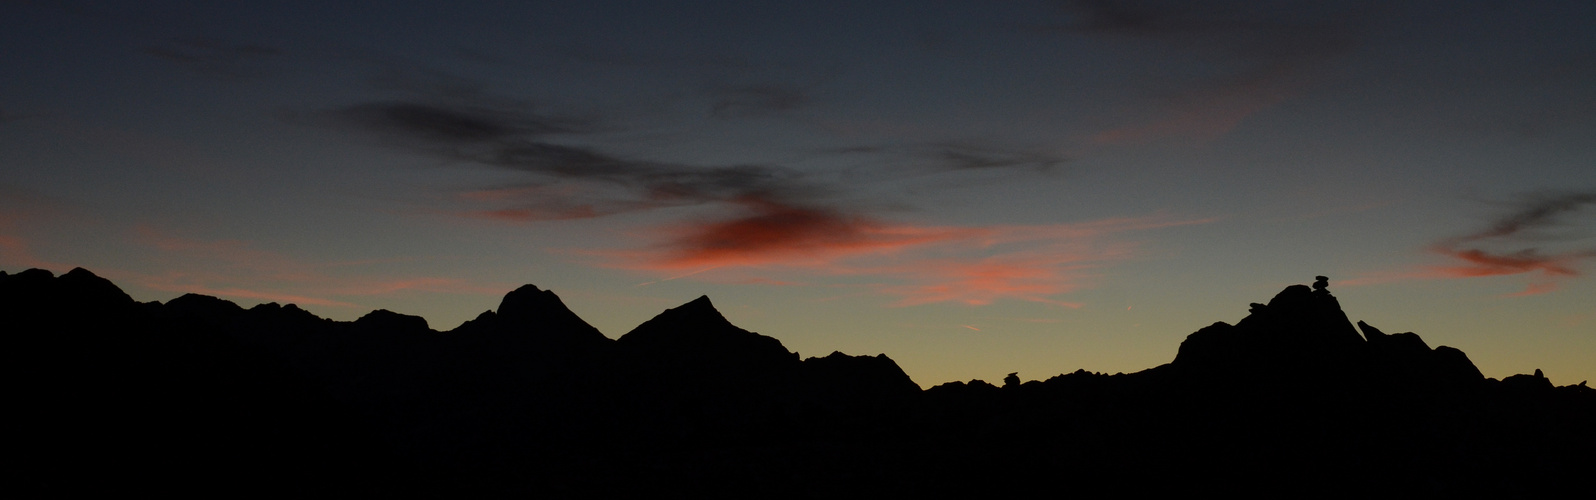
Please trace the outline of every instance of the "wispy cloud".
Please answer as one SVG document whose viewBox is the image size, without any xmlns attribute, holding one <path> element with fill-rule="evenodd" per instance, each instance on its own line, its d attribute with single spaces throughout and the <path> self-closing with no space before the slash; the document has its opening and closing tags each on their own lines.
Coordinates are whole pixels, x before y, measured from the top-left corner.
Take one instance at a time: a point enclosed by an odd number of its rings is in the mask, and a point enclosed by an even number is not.
<svg viewBox="0 0 1596 500">
<path fill-rule="evenodd" d="M 951 170 L 985 170 L 1015 168 L 1029 168 L 1043 171 L 1050 170 L 1068 161 L 1065 155 L 1055 152 L 1027 149 L 1006 148 L 991 144 L 983 144 L 970 141 L 947 141 L 929 145 L 921 149 L 921 153 L 938 163 L 944 168 Z"/>
<path fill-rule="evenodd" d="M 1483 277 L 1509 275 L 1539 272 L 1549 277 L 1578 276 L 1580 273 L 1572 267 L 1578 261 L 1596 256 L 1596 252 L 1590 251 L 1571 252 L 1551 255 L 1545 255 L 1532 248 L 1523 249 L 1507 253 L 1494 253 L 1476 249 L 1459 249 L 1439 247 L 1434 249 L 1437 253 L 1462 261 L 1461 265 L 1437 267 L 1436 272 L 1441 275 L 1451 277 Z"/>
<path fill-rule="evenodd" d="M 634 156 L 612 146 L 617 124 L 550 112 L 530 102 L 494 95 L 470 81 L 439 74 L 397 71 L 385 84 L 404 97 L 368 101 L 321 112 L 316 119 L 373 137 L 385 146 L 457 164 L 521 173 L 526 180 L 458 192 L 453 199 L 478 207 L 462 215 L 515 222 L 592 218 L 671 207 L 706 206 L 722 216 L 711 219 L 692 219 L 660 227 L 652 233 L 654 244 L 642 250 L 598 252 L 604 265 L 663 273 L 655 282 L 682 278 L 721 279 L 734 274 L 740 283 L 810 283 L 809 275 L 878 280 L 876 291 L 899 297 L 899 306 L 951 301 L 983 305 L 1003 298 L 1068 305 L 1051 297 L 1075 289 L 1085 270 L 1124 254 L 1120 248 L 1089 248 L 1082 225 L 1038 227 L 949 227 L 891 223 L 862 207 L 891 201 L 849 202 L 870 182 L 900 182 L 906 173 L 925 175 L 962 171 L 1051 170 L 1068 160 L 1059 152 L 1011 147 L 990 141 L 954 140 L 834 150 L 829 154 L 858 155 L 836 163 L 846 172 L 815 171 L 776 163 L 704 164 Z M 800 88 L 778 85 L 744 85 L 719 88 L 712 98 L 711 115 L 723 118 L 755 117 L 795 110 L 809 99 Z M 1106 232 L 1131 231 L 1129 222 Z"/>
<path fill-rule="evenodd" d="M 748 84 L 717 87 L 710 92 L 711 101 L 710 110 L 711 115 L 720 118 L 757 118 L 796 110 L 809 101 L 809 96 L 802 90 L 793 86 L 782 84 Z"/>
<path fill-rule="evenodd" d="M 601 147 L 570 142 L 566 139 L 591 133 L 598 125 L 581 119 L 543 114 L 527 106 L 491 106 L 473 102 L 423 102 L 395 100 L 367 102 L 332 111 L 326 115 L 336 122 L 369 132 L 392 146 L 457 163 L 478 165 L 526 173 L 530 179 L 522 184 L 465 192 L 462 199 L 497 204 L 496 208 L 473 212 L 469 215 L 515 220 L 537 220 L 583 218 L 668 207 L 758 199 L 774 203 L 790 203 L 826 194 L 830 187 L 809 180 L 799 171 L 781 166 L 752 164 L 708 166 L 633 158 L 604 151 Z"/>
<path fill-rule="evenodd" d="M 1250 116 L 1283 102 L 1296 91 L 1296 85 L 1281 81 L 1289 75 L 1286 68 L 1269 68 L 1228 79 L 1210 82 L 1200 87 L 1181 91 L 1169 101 L 1161 115 L 1144 122 L 1119 127 L 1093 134 L 1090 138 L 1093 142 L 1108 144 L 1140 143 L 1174 137 L 1189 138 L 1204 142 L 1214 140 L 1231 132 Z"/>
<path fill-rule="evenodd" d="M 1538 295 L 1555 291 L 1559 288 L 1559 284 L 1554 282 L 1545 282 L 1543 283 L 1532 283 L 1528 285 L 1525 290 L 1505 295 L 1507 297 L 1521 297 L 1525 296 Z"/>
<path fill-rule="evenodd" d="M 1442 240 L 1431 247 L 1432 251 L 1459 261 L 1457 265 L 1437 267 L 1434 271 L 1446 277 L 1475 277 L 1538 273 L 1547 278 L 1575 277 L 1581 274 L 1577 267 L 1582 262 L 1596 257 L 1596 248 L 1578 248 L 1558 250 L 1546 250 L 1548 244 L 1578 241 L 1585 236 L 1557 231 L 1568 228 L 1571 217 L 1596 203 L 1596 192 L 1541 192 L 1525 195 L 1510 205 L 1510 210 L 1483 229 L 1463 236 Z M 1552 290 L 1547 285 L 1541 285 L 1542 290 Z"/>
<path fill-rule="evenodd" d="M 233 42 L 203 37 L 188 38 L 170 39 L 145 47 L 143 52 L 147 55 L 175 64 L 184 69 L 203 75 L 230 79 L 269 76 L 269 62 L 284 55 L 280 49 L 259 44 Z"/>
<path fill-rule="evenodd" d="M 13 265 L 25 268 L 61 268 L 59 264 L 45 261 L 35 256 L 31 249 L 27 239 L 17 235 L 0 233 L 0 262 L 9 266 Z M 0 231 L 9 231 L 4 222 L 0 219 Z M 22 269 L 11 269 L 12 273 Z"/>
<path fill-rule="evenodd" d="M 852 179 L 886 179 L 901 180 L 907 177 L 935 175 L 954 172 L 988 171 L 992 172 L 1009 171 L 1036 173 L 1053 173 L 1073 159 L 1060 150 L 1004 144 L 995 141 L 974 139 L 962 139 L 903 144 L 856 146 L 831 149 L 824 153 L 849 157 L 866 165 L 849 174 Z"/>
<path fill-rule="evenodd" d="M 1209 220 L 1179 220 L 1161 216 L 1113 219 L 1085 223 L 1033 226 L 923 226 L 891 223 L 863 216 L 819 209 L 749 203 L 738 217 L 680 224 L 653 232 L 654 245 L 640 250 L 592 253 L 604 259 L 604 265 L 643 271 L 677 273 L 689 270 L 706 279 L 723 276 L 781 282 L 780 276 L 791 274 L 868 282 L 874 292 L 898 298 L 894 305 L 903 306 L 948 302 L 981 305 L 1009 299 L 1076 307 L 1055 297 L 1083 286 L 1102 267 L 1137 255 L 1138 244 L 1115 239 L 1114 234 L 1205 222 Z"/>
<path fill-rule="evenodd" d="M 65 271 L 73 266 L 41 258 L 35 250 L 40 242 L 33 237 L 40 233 L 39 229 L 69 225 L 85 226 L 88 222 L 75 206 L 63 200 L 0 182 L 0 264 L 7 267 L 38 268 Z M 7 269 L 13 272 L 23 269 Z"/>
<path fill-rule="evenodd" d="M 1524 195 L 1516 202 L 1510 205 L 1511 211 L 1495 220 L 1490 226 L 1483 230 L 1450 240 L 1445 246 L 1471 243 L 1484 240 L 1513 238 L 1522 239 L 1538 239 L 1550 236 L 1538 233 L 1563 226 L 1566 222 L 1564 218 L 1577 212 L 1589 205 L 1596 205 L 1596 192 L 1538 192 Z"/>
<path fill-rule="evenodd" d="M 1582 277 L 1581 264 L 1596 258 L 1596 248 L 1581 242 L 1591 236 L 1580 229 L 1592 227 L 1596 220 L 1585 212 L 1596 205 L 1596 192 L 1585 191 L 1569 192 L 1544 191 L 1526 194 L 1505 205 L 1507 210 L 1484 227 L 1464 235 L 1440 240 L 1426 248 L 1429 252 L 1446 257 L 1452 264 L 1424 267 L 1420 269 L 1368 274 L 1341 283 L 1345 285 L 1360 285 L 1419 279 L 1496 277 L 1518 275 L 1538 275 L 1542 280 L 1530 284 L 1522 291 L 1508 296 L 1525 296 L 1553 292 L 1559 288 L 1556 280 Z"/>
<path fill-rule="evenodd" d="M 1170 75 L 1162 80 L 1176 86 L 1162 90 L 1162 113 L 1137 123 L 1116 127 L 1093 135 L 1092 140 L 1102 143 L 1133 143 L 1175 137 L 1210 140 L 1226 134 L 1250 116 L 1281 103 L 1299 91 L 1314 68 L 1355 48 L 1360 30 L 1361 8 L 1305 2 L 1289 7 L 1248 2 L 1189 2 L 1174 0 L 1067 0 L 1060 4 L 1072 19 L 1064 25 L 1042 27 L 1048 31 L 1128 43 L 1150 44 L 1171 55 L 1198 61 L 1208 66 L 1208 71 Z"/>
<path fill-rule="evenodd" d="M 666 230 L 665 241 L 655 251 L 647 252 L 648 268 L 677 270 L 707 267 L 745 267 L 778 264 L 791 265 L 822 264 L 857 255 L 891 253 L 908 247 L 977 236 L 980 231 L 963 228 L 918 227 L 888 224 L 865 216 L 841 213 L 833 210 L 785 205 L 756 199 L 741 201 L 744 213 L 736 218 L 680 224 Z"/>
<path fill-rule="evenodd" d="M 105 270 L 103 274 L 153 290 L 176 292 L 190 292 L 237 298 L 266 300 L 332 307 L 356 308 L 361 298 L 381 296 L 404 292 L 497 295 L 513 287 L 506 285 L 482 285 L 458 279 L 406 276 L 389 276 L 362 274 L 357 268 L 368 263 L 380 263 L 388 261 L 312 263 L 276 252 L 260 249 L 240 240 L 215 240 L 180 237 L 149 226 L 140 226 L 134 229 L 133 243 L 155 251 L 154 260 L 178 262 L 183 264 L 162 266 L 171 271 L 147 272 L 124 270 Z"/>
<path fill-rule="evenodd" d="M 706 205 L 733 206 L 751 202 L 789 206 L 831 206 L 858 189 L 857 182 L 891 182 L 905 170 L 920 175 L 963 170 L 1052 169 L 1068 160 L 1058 152 L 966 139 L 934 141 L 912 146 L 874 145 L 827 153 L 869 153 L 835 163 L 834 169 L 892 171 L 888 176 L 856 176 L 843 183 L 833 179 L 839 172 L 794 167 L 779 160 L 721 164 L 664 159 L 630 153 L 616 141 L 635 137 L 640 126 L 617 117 L 556 112 L 529 100 L 499 93 L 481 81 L 393 59 L 362 60 L 377 68 L 373 89 L 389 96 L 309 113 L 284 113 L 284 117 L 299 123 L 329 125 L 374 139 L 379 145 L 461 166 L 474 166 L 523 173 L 526 179 L 452 193 L 455 200 L 476 206 L 459 214 L 517 222 L 592 218 L 671 207 Z M 753 83 L 709 84 L 702 92 L 710 115 L 719 118 L 756 118 L 792 112 L 810 103 L 809 91 L 788 81 L 755 79 Z"/>
</svg>

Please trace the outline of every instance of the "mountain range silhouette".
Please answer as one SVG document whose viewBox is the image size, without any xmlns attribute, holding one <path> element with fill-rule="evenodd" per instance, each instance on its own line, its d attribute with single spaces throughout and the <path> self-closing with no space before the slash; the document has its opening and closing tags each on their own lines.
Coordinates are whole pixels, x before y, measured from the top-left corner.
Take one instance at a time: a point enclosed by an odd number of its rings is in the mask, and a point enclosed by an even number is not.
<svg viewBox="0 0 1596 500">
<path fill-rule="evenodd" d="M 0 275 L 0 310 L 11 420 L 7 447 L 21 490 L 52 497 L 128 493 L 331 496 L 624 498 L 628 497 L 855 498 L 1119 495 L 1220 493 L 1259 496 L 1381 495 L 1534 497 L 1589 494 L 1596 457 L 1596 392 L 1584 383 L 1556 387 L 1540 373 L 1485 378 L 1462 351 L 1348 320 L 1322 276 L 1314 286 L 1290 285 L 1235 324 L 1213 323 L 1187 336 L 1173 362 L 1135 373 L 1111 375 L 1081 371 L 1023 383 L 1013 373 L 998 386 L 979 380 L 946 383 L 923 390 L 886 355 L 801 358 L 776 339 L 736 327 L 705 296 L 666 311 L 612 340 L 572 313 L 554 293 L 528 285 L 507 294 L 499 306 L 449 331 L 434 331 L 423 318 L 378 309 L 350 323 L 322 319 L 293 305 L 263 304 L 247 309 L 216 297 L 188 294 L 163 303 L 135 301 L 109 281 L 80 268 L 59 276 L 39 269 Z"/>
</svg>

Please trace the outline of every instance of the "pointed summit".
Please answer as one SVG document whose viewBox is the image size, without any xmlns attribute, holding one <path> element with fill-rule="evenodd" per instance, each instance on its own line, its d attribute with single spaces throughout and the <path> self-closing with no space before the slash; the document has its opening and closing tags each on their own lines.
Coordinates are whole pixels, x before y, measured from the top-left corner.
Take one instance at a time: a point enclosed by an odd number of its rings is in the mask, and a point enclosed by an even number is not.
<svg viewBox="0 0 1596 500">
<path fill-rule="evenodd" d="M 675 309 L 682 310 L 697 310 L 714 314 L 718 316 L 720 315 L 711 302 L 707 295 L 701 295 L 701 296 Z"/>
<path fill-rule="evenodd" d="M 779 340 L 742 329 L 730 323 L 713 305 L 707 296 L 701 296 L 685 304 L 665 311 L 622 336 L 618 342 L 639 351 L 675 355 L 745 358 L 752 360 L 786 360 L 797 361 L 797 355 L 788 351 Z"/>
<path fill-rule="evenodd" d="M 670 323 L 702 329 L 712 329 L 716 330 L 729 329 L 742 330 L 729 322 L 714 306 L 706 294 L 701 296 L 678 307 L 669 309 L 635 329 L 634 332 L 641 330 L 646 326 L 657 322 L 662 323 Z"/>
</svg>

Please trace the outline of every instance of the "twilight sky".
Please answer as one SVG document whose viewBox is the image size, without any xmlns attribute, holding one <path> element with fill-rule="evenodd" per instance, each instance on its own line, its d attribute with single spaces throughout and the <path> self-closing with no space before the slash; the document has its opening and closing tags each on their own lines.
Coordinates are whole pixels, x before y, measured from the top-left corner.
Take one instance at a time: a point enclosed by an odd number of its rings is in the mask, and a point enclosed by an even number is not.
<svg viewBox="0 0 1596 500">
<path fill-rule="evenodd" d="M 574 311 L 613 338 L 667 308 L 706 294 L 735 325 L 779 338 L 804 356 L 888 353 L 923 387 L 957 379 L 1040 379 L 1077 369 L 1126 373 L 1170 361 L 1184 336 L 1215 321 L 1234 322 L 1284 287 L 1325 275 L 1351 318 L 1465 350 L 1488 377 L 1543 370 L 1559 385 L 1596 376 L 1596 110 L 1596 2 L 1192 2 L 1178 1 L 924 2 L 325 2 L 122 2 L 0 1 L 0 270 L 89 268 L 146 301 L 198 291 L 249 305 L 289 301 L 325 317 L 350 321 L 377 307 L 423 316 L 442 331 L 495 306 L 502 294 L 525 282 L 556 291 Z"/>
</svg>

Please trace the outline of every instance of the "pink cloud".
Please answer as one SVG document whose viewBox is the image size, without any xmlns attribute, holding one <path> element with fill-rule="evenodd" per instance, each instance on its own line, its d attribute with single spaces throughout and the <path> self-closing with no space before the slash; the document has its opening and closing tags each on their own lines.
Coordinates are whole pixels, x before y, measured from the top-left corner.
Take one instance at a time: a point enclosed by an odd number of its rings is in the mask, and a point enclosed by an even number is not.
<svg viewBox="0 0 1596 500">
<path fill-rule="evenodd" d="M 1552 282 L 1547 282 L 1543 283 L 1532 283 L 1526 286 L 1525 290 L 1518 292 L 1506 295 L 1506 297 L 1519 297 L 1537 295 L 1551 292 L 1557 290 L 1559 287 L 1558 283 Z"/>
<path fill-rule="evenodd" d="M 1414 279 L 1457 279 L 1539 274 L 1545 281 L 1528 284 L 1525 290 L 1504 296 L 1511 297 L 1535 295 L 1552 292 L 1558 289 L 1557 280 L 1582 276 L 1579 265 L 1596 257 L 1596 249 L 1584 248 L 1565 249 L 1555 252 L 1542 252 L 1545 245 L 1560 243 L 1577 245 L 1578 236 L 1555 231 L 1569 225 L 1574 215 L 1589 206 L 1596 206 L 1596 192 L 1557 192 L 1549 191 L 1523 194 L 1507 211 L 1486 227 L 1465 235 L 1441 240 L 1429 247 L 1428 251 L 1452 260 L 1450 265 L 1428 266 L 1413 270 L 1369 274 L 1343 284 L 1367 284 Z M 1510 251 L 1488 250 L 1483 248 L 1517 248 Z"/>
<path fill-rule="evenodd" d="M 746 202 L 741 216 L 673 225 L 650 233 L 656 244 L 642 250 L 592 253 L 605 259 L 606 266 L 653 272 L 675 273 L 669 278 L 729 279 L 733 282 L 782 284 L 813 283 L 818 276 L 873 281 L 865 285 L 876 293 L 898 297 L 893 306 L 908 306 L 948 302 L 983 305 L 1002 300 L 1021 300 L 1068 307 L 1080 306 L 1054 297 L 1081 288 L 1091 277 L 1090 270 L 1136 256 L 1138 245 L 1111 240 L 1111 234 L 1206 222 L 1210 220 L 1176 220 L 1165 217 L 1119 218 L 1072 224 L 1025 226 L 925 226 L 891 223 L 872 218 L 826 210 L 765 203 Z M 785 275 L 802 275 L 802 280 L 780 279 Z"/>
<path fill-rule="evenodd" d="M 660 248 L 639 256 L 646 259 L 644 268 L 660 270 L 681 270 L 702 268 L 812 265 L 822 266 L 842 259 L 870 254 L 889 254 L 911 247 L 983 236 L 988 230 L 969 228 L 928 227 L 888 224 L 865 217 L 848 215 L 826 210 L 784 206 L 769 202 L 749 201 L 742 206 L 750 212 L 743 216 L 727 220 L 684 224 L 665 229 L 666 242 Z"/>
<path fill-rule="evenodd" d="M 1179 96 L 1156 118 L 1144 123 L 1119 127 L 1092 135 L 1092 142 L 1104 144 L 1134 144 L 1175 137 L 1188 137 L 1204 142 L 1213 140 L 1228 134 L 1249 117 L 1282 103 L 1295 93 L 1296 85 L 1290 81 L 1297 69 L 1290 65 L 1275 65 L 1244 74 L 1212 82 Z"/>
<path fill-rule="evenodd" d="M 1064 262 L 1086 259 L 1090 257 L 1053 255 L 1040 258 L 1006 262 L 985 260 L 969 263 L 946 261 L 925 263 L 935 267 L 928 273 L 904 273 L 908 279 L 921 282 L 917 284 L 884 287 L 883 291 L 902 297 L 894 306 L 908 306 L 944 302 L 957 302 L 969 305 L 986 305 L 1001 299 L 1014 299 L 1077 308 L 1082 304 L 1055 300 L 1051 296 L 1069 292 L 1079 287 L 1080 277 L 1069 273 L 1087 267 L 1073 268 L 1060 265 Z"/>
<path fill-rule="evenodd" d="M 22 237 L 0 234 L 0 262 L 9 265 L 17 265 L 27 268 L 58 268 L 63 266 L 38 259 L 30 250 L 27 240 Z M 13 272 L 22 270 L 14 268 Z"/>
<path fill-rule="evenodd" d="M 177 269 L 181 271 L 143 272 L 107 270 L 104 274 L 154 290 L 199 293 L 226 297 L 263 300 L 333 307 L 358 307 L 349 298 L 382 296 L 405 292 L 498 295 L 514 287 L 506 285 L 479 285 L 462 280 L 430 277 L 381 276 L 362 273 L 359 268 L 364 265 L 392 262 L 395 258 L 350 262 L 315 263 L 258 248 L 239 240 L 205 240 L 174 236 L 148 226 L 135 227 L 133 241 L 155 250 L 154 260 L 158 262 L 158 268 Z"/>
<path fill-rule="evenodd" d="M 318 297 L 232 287 L 213 288 L 200 282 L 215 277 L 207 276 L 197 277 L 193 276 L 168 274 L 166 275 L 136 275 L 139 285 L 150 289 L 178 293 L 193 293 L 221 297 L 242 298 L 303 305 L 314 305 L 332 307 L 358 307 L 354 304 Z"/>
<path fill-rule="evenodd" d="M 1574 262 L 1592 256 L 1587 253 L 1578 253 L 1554 255 L 1541 255 L 1532 248 L 1508 254 L 1495 254 L 1476 249 L 1466 249 L 1434 248 L 1435 252 L 1463 261 L 1464 265 L 1440 267 L 1434 268 L 1435 272 L 1445 277 L 1477 277 L 1509 275 L 1539 272 L 1547 276 L 1577 276 L 1581 273 L 1570 267 Z"/>
</svg>

